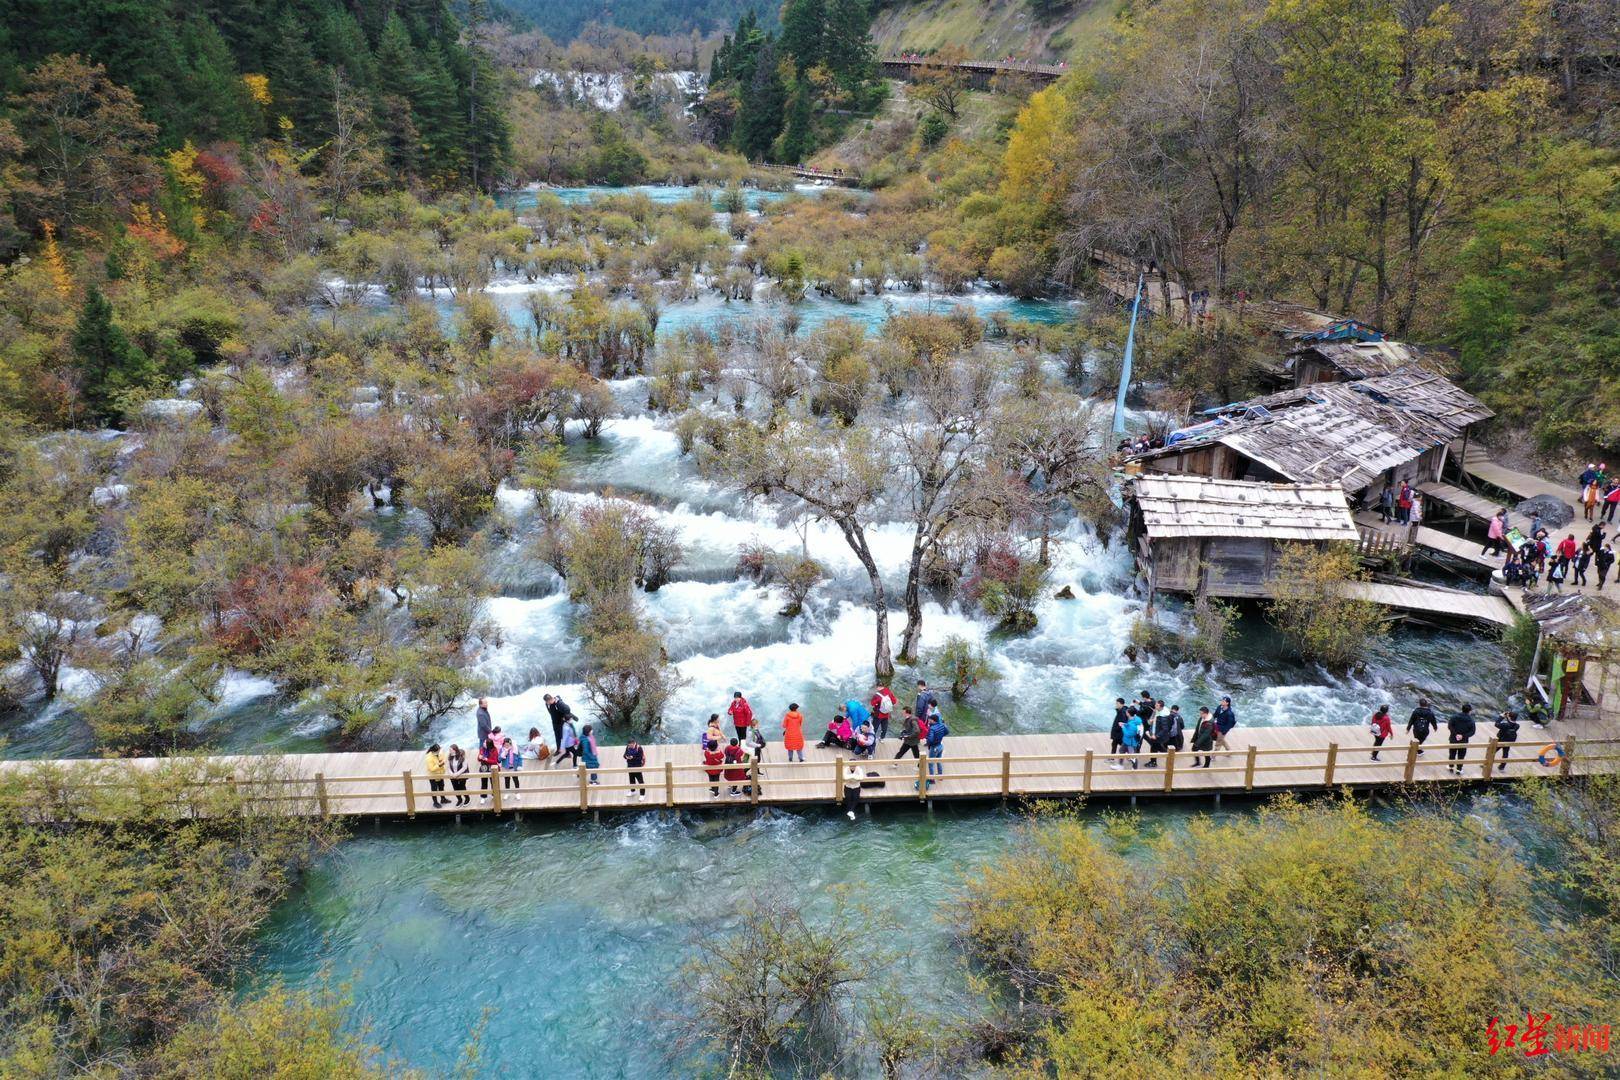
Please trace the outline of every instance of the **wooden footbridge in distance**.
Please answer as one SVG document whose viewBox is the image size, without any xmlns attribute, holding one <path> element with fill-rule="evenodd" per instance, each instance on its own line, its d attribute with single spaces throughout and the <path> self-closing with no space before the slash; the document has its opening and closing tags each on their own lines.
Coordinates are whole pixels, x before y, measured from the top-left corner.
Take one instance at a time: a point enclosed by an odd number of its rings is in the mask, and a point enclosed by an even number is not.
<svg viewBox="0 0 1620 1080">
<path fill-rule="evenodd" d="M 850 187 L 859 187 L 860 177 L 840 171 L 821 170 L 797 165 L 758 163 L 752 167 L 764 170 L 791 174 L 799 179 Z"/>
</svg>

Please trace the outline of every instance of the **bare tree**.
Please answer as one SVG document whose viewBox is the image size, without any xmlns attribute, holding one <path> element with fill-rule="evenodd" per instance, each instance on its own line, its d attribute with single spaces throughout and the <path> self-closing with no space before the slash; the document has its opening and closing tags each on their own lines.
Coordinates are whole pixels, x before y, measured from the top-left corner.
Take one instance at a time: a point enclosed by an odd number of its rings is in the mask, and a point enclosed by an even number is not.
<svg viewBox="0 0 1620 1080">
<path fill-rule="evenodd" d="M 325 145 L 325 166 L 321 181 L 324 192 L 332 202 L 334 215 L 340 212 L 349 199 L 382 174 L 383 156 L 370 137 L 370 117 L 364 99 L 335 67 L 331 72 L 331 91 L 333 126 L 331 137 Z"/>
<path fill-rule="evenodd" d="M 786 502 L 790 508 L 834 523 L 869 577 L 871 605 L 875 616 L 874 673 L 882 681 L 895 673 L 888 628 L 887 592 L 866 535 L 867 526 L 875 520 L 880 500 L 894 475 L 887 450 L 870 429 L 829 430 L 807 417 L 778 415 L 765 425 L 748 424 L 749 430 L 732 434 L 725 452 L 707 456 L 704 467 L 744 492 Z"/>
<path fill-rule="evenodd" d="M 925 61 L 917 72 L 909 95 L 954 120 L 958 117 L 961 102 L 968 89 L 970 81 L 969 73 L 961 65 L 969 59 L 963 46 L 951 45 L 940 50 Z"/>
<path fill-rule="evenodd" d="M 998 369 L 985 355 L 970 355 L 925 366 L 918 376 L 913 406 L 893 428 L 903 490 L 902 497 L 913 531 L 904 598 L 907 619 L 899 656 L 903 662 L 914 663 L 918 657 L 922 623 L 921 585 L 924 567 L 947 530 L 987 509 L 973 498 L 985 490 L 973 481 L 989 458 Z"/>
</svg>

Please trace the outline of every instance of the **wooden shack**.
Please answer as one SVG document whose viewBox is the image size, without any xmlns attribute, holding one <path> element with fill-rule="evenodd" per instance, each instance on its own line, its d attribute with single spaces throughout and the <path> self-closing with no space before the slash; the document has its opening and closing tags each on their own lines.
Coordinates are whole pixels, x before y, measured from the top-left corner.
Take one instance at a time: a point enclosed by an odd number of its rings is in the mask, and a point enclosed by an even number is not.
<svg viewBox="0 0 1620 1080">
<path fill-rule="evenodd" d="M 1290 350 L 1283 365 L 1292 375 L 1293 386 L 1301 387 L 1330 382 L 1348 382 L 1389 375 L 1404 368 L 1411 368 L 1448 378 L 1456 373 L 1456 366 L 1451 356 L 1443 351 L 1402 342 L 1377 339 L 1373 340 L 1331 340 L 1311 341 Z"/>
<path fill-rule="evenodd" d="M 1537 626 L 1538 638 L 1526 687 L 1527 699 L 1538 699 L 1546 705 L 1554 718 L 1572 718 L 1601 705 L 1604 697 L 1604 676 L 1615 661 L 1620 638 L 1620 607 L 1606 597 L 1577 593 L 1536 595 L 1525 593 L 1524 611 Z"/>
<path fill-rule="evenodd" d="M 1415 367 L 1403 367 L 1389 373 L 1350 382 L 1316 383 L 1212 410 L 1209 419 L 1171 433 L 1164 445 L 1135 455 L 1134 460 L 1146 471 L 1260 482 L 1337 485 L 1355 502 L 1373 503 L 1384 482 L 1421 484 L 1440 478 L 1450 443 L 1493 414 L 1487 407 L 1440 375 Z"/>
<path fill-rule="evenodd" d="M 1252 598 L 1268 596 L 1278 557 L 1291 544 L 1359 540 L 1342 487 L 1328 483 L 1263 483 L 1192 476 L 1142 474 L 1127 484 L 1128 536 L 1140 573 L 1146 577 L 1149 594 L 1164 591 L 1232 598 Z"/>
</svg>

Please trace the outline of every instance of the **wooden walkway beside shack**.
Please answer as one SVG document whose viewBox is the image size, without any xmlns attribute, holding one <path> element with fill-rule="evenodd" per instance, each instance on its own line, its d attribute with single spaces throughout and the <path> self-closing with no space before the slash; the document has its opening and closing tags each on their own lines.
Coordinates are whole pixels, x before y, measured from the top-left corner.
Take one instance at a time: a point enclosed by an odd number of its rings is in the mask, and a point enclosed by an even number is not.
<svg viewBox="0 0 1620 1080">
<path fill-rule="evenodd" d="M 1463 513 L 1469 517 L 1487 523 L 1503 505 L 1499 502 L 1493 501 L 1443 481 L 1431 480 L 1417 484 L 1417 490 L 1427 498 L 1435 500 Z"/>
<path fill-rule="evenodd" d="M 1355 518 L 1358 526 L 1392 538 L 1404 544 L 1408 542 L 1462 564 L 1475 571 L 1491 572 L 1500 568 L 1503 559 L 1481 553 L 1482 544 L 1420 524 L 1415 527 L 1383 522 L 1377 513 L 1362 510 Z"/>
<path fill-rule="evenodd" d="M 276 812 L 320 813 L 333 816 L 407 818 L 670 809 L 694 810 L 830 804 L 842 797 L 844 770 L 853 764 L 864 778 L 863 801 L 888 803 L 1045 797 L 1131 797 L 1197 796 L 1446 783 L 1615 771 L 1620 760 L 1620 719 L 1608 712 L 1531 732 L 1511 748 L 1506 770 L 1498 770 L 1500 743 L 1481 737 L 1467 745 L 1466 770 L 1460 778 L 1447 770 L 1444 737 L 1420 755 L 1415 744 L 1391 742 L 1374 763 L 1365 723 L 1291 727 L 1238 727 L 1229 751 L 1212 751 L 1212 767 L 1197 769 L 1191 752 L 1167 753 L 1148 768 L 1149 753 L 1110 755 L 1105 731 L 949 738 L 940 765 L 946 771 L 927 786 L 926 758 L 893 760 L 898 741 L 885 739 L 874 761 L 855 761 L 830 750 L 809 749 L 807 762 L 783 763 L 779 741 L 768 748 L 764 764 L 749 767 L 746 779 L 710 781 L 693 743 L 647 745 L 646 798 L 635 798 L 624 767 L 597 769 L 601 784 L 591 784 L 585 768 L 529 768 L 512 776 L 519 787 L 505 787 L 498 772 L 489 791 L 480 793 L 478 773 L 468 780 L 469 805 L 435 807 L 420 752 L 317 754 L 205 759 L 230 771 L 205 781 L 176 780 L 177 813 L 208 802 L 189 788 L 228 784 L 248 792 Z M 100 785 L 132 784 L 135 773 L 164 768 L 165 759 L 0 762 L 0 794 L 14 798 L 34 770 L 51 777 L 59 770 L 83 770 L 85 781 Z M 73 805 L 49 804 L 74 787 L 50 781 L 37 783 L 43 818 L 77 820 Z M 620 748 L 603 746 L 602 761 L 622 761 Z M 1554 744 L 1563 750 L 1543 765 L 1536 758 Z"/>
<path fill-rule="evenodd" d="M 1574 509 L 1577 493 L 1572 486 L 1563 486 L 1543 478 L 1498 464 L 1478 446 L 1471 445 L 1460 449 L 1453 447 L 1453 457 L 1464 476 L 1512 495 L 1522 500 L 1540 496 L 1548 496 L 1559 500 Z"/>
<path fill-rule="evenodd" d="M 1504 627 L 1513 625 L 1515 621 L 1514 607 L 1503 597 L 1416 585 L 1369 581 L 1345 582 L 1345 591 L 1359 599 L 1406 611 L 1428 620 L 1469 621 Z"/>
</svg>

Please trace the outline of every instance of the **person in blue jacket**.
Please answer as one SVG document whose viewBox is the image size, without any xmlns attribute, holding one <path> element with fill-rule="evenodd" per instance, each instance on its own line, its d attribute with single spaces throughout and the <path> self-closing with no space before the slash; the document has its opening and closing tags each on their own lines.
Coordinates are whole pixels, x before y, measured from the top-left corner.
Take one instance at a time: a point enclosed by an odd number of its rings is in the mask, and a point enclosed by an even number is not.
<svg viewBox="0 0 1620 1080">
<path fill-rule="evenodd" d="M 502 773 L 503 789 L 521 789 L 520 776 L 516 775 L 522 768 L 522 755 L 510 738 L 505 738 L 499 748 L 499 762 Z M 518 801 L 521 796 L 514 792 L 509 798 L 513 801 Z"/>
<path fill-rule="evenodd" d="M 934 782 L 933 775 L 943 776 L 943 765 L 939 760 L 943 755 L 943 741 L 950 732 L 937 710 L 931 717 L 926 743 L 929 760 L 927 768 L 930 778 L 928 782 L 931 786 Z"/>
<path fill-rule="evenodd" d="M 1132 770 L 1140 767 L 1139 753 L 1143 742 L 1144 724 L 1141 715 L 1132 714 L 1123 726 L 1123 741 L 1125 750 L 1133 756 L 1130 763 Z"/>
<path fill-rule="evenodd" d="M 845 701 L 845 709 L 853 729 L 859 730 L 863 724 L 868 723 L 871 719 L 871 714 L 867 706 L 857 699 L 852 698 Z"/>
</svg>

